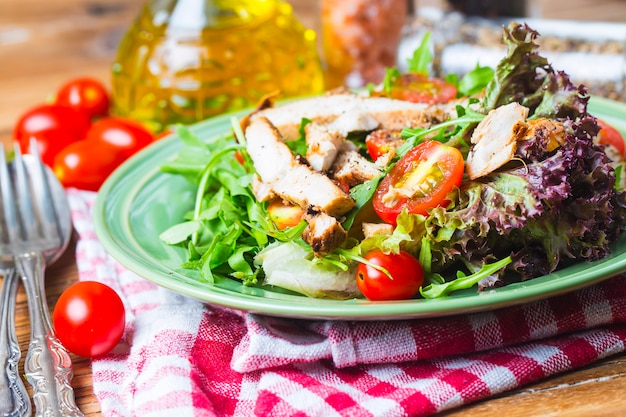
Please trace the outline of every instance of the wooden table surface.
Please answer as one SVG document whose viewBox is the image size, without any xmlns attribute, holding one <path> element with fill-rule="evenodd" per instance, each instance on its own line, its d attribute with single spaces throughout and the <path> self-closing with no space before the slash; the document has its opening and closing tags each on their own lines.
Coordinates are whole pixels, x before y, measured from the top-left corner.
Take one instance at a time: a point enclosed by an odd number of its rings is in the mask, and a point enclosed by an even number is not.
<svg viewBox="0 0 626 417">
<path fill-rule="evenodd" d="M 63 82 L 73 77 L 87 75 L 109 82 L 110 68 L 118 40 L 139 9 L 143 0 L 47 0 L 0 0 L 0 141 L 10 142 L 12 127 L 20 113 L 32 106 L 40 103 Z M 447 416 L 490 416 L 504 414 L 508 417 L 525 416 L 610 416 L 623 415 L 626 411 L 626 354 L 619 354 L 582 369 L 562 374 L 479 403 L 444 413 Z M 626 22 L 626 10 L 623 0 L 605 0 L 601 2 L 590 0 L 533 1 L 539 5 L 543 17 L 551 18 L 588 19 Z M 64 256 L 48 269 L 47 280 L 48 303 L 51 309 L 62 290 L 78 279 L 73 248 L 71 246 Z M 100 416 L 100 407 L 91 389 L 91 370 L 89 360 L 73 356 L 75 377 L 72 382 L 79 407 L 88 416 Z M 16 316 L 18 337 L 24 358 L 28 345 L 29 325 L 25 295 L 20 287 Z M 314 29 L 318 26 L 317 1 L 293 0 L 294 7 L 303 22 Z"/>
</svg>

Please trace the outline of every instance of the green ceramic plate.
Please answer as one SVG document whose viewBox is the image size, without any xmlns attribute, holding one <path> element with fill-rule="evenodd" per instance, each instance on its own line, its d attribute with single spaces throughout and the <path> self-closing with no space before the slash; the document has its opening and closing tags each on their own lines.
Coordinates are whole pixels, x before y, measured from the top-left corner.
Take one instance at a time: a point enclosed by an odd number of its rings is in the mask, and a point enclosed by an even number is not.
<svg viewBox="0 0 626 417">
<path fill-rule="evenodd" d="M 94 211 L 94 218 L 97 235 L 107 251 L 124 266 L 141 276 L 159 285 L 213 304 L 275 316 L 352 320 L 411 318 L 438 316 L 479 311 L 536 300 L 570 291 L 599 282 L 626 270 L 626 235 L 615 244 L 613 255 L 592 263 L 580 263 L 546 276 L 484 292 L 468 291 L 460 292 L 443 299 L 372 302 L 360 299 L 344 300 L 313 299 L 270 288 L 255 288 L 245 287 L 235 280 L 224 280 L 215 286 L 199 282 L 193 272 L 179 267 L 186 257 L 182 250 L 162 244 L 157 237 L 161 232 L 177 222 L 192 205 L 194 193 L 193 187 L 182 178 L 162 173 L 158 170 L 162 162 L 176 154 L 183 144 L 177 137 L 171 136 L 154 144 L 126 162 L 106 181 L 98 195 Z M 626 133 L 626 105 L 604 99 L 594 98 L 590 106 L 592 112 Z M 222 116 L 205 121 L 192 127 L 193 132 L 203 137 L 227 134 L 230 129 L 230 116 Z"/>
</svg>

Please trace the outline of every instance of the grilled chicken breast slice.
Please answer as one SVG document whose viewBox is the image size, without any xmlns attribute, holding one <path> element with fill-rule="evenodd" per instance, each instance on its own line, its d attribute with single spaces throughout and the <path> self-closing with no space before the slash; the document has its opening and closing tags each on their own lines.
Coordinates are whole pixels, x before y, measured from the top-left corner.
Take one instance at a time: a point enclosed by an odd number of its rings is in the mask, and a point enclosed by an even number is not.
<svg viewBox="0 0 626 417">
<path fill-rule="evenodd" d="M 308 224 L 302 235 L 303 240 L 309 244 L 317 256 L 327 254 L 331 252 L 335 249 L 341 246 L 347 237 L 347 232 L 336 218 L 325 213 L 321 212 L 308 211 L 304 217 Z"/>
<path fill-rule="evenodd" d="M 347 143 L 344 135 L 338 131 L 316 123 L 309 123 L 305 128 L 305 133 L 307 146 L 306 159 L 314 170 L 321 172 L 325 172 L 329 170 L 333 163 L 339 152 Z"/>
<path fill-rule="evenodd" d="M 284 140 L 291 140 L 299 138 L 299 130 L 302 118 L 306 118 L 317 124 L 326 125 L 336 122 L 333 128 L 346 134 L 350 131 L 359 130 L 371 130 L 379 128 L 392 129 L 401 129 L 405 127 L 428 126 L 433 123 L 445 120 L 456 116 L 454 103 L 437 106 L 419 103 L 414 103 L 382 97 L 368 97 L 355 94 L 334 94 L 300 100 L 259 111 L 249 117 L 252 121 L 265 116 L 280 132 Z"/>
<path fill-rule="evenodd" d="M 377 177 L 382 173 L 381 169 L 375 164 L 371 162 L 354 150 L 347 150 L 339 153 L 330 171 L 333 178 L 340 183 L 348 185 L 350 187 L 360 184 Z"/>
<path fill-rule="evenodd" d="M 525 120 L 528 115 L 529 109 L 516 102 L 494 109 L 480 122 L 472 134 L 471 141 L 474 145 L 468 155 L 466 163 L 466 171 L 470 179 L 475 179 L 486 175 L 509 162 L 515 154 L 518 136 L 521 131 L 525 131 Z"/>
</svg>

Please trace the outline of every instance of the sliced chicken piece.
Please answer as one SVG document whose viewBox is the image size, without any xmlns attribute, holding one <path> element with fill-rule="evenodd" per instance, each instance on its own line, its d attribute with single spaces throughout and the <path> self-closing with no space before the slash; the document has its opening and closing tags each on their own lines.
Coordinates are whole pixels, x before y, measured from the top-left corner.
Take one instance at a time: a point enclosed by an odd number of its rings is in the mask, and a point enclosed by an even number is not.
<svg viewBox="0 0 626 417">
<path fill-rule="evenodd" d="M 471 141 L 474 145 L 468 155 L 466 163 L 466 171 L 470 179 L 475 179 L 486 175 L 507 163 L 511 160 L 515 153 L 518 135 L 526 129 L 525 120 L 528 115 L 529 109 L 517 103 L 513 103 L 493 109 L 478 125 L 472 134 Z"/>
<path fill-rule="evenodd" d="M 305 132 L 307 148 L 306 158 L 313 169 L 320 172 L 325 172 L 329 170 L 341 148 L 347 143 L 344 135 L 338 131 L 316 123 L 309 123 L 305 128 Z"/>
<path fill-rule="evenodd" d="M 550 152 L 563 145 L 565 141 L 566 134 L 564 125 L 558 121 L 545 118 L 540 118 L 538 119 L 528 120 L 525 125 L 525 130 L 518 140 L 541 140 L 545 141 L 545 149 Z"/>
<path fill-rule="evenodd" d="M 340 152 L 335 161 L 330 171 L 334 179 L 340 183 L 352 187 L 372 179 L 378 177 L 382 172 L 377 165 L 371 162 L 354 150 L 350 150 Z"/>
<path fill-rule="evenodd" d="M 312 208 L 332 216 L 340 216 L 346 213 L 355 206 L 355 201 L 328 177 L 312 170 L 308 167 L 304 165 L 296 165 L 289 170 L 283 178 L 273 181 L 270 184 L 274 193 L 280 196 L 284 199 L 303 208 L 308 209 Z"/>
<path fill-rule="evenodd" d="M 381 234 L 392 234 L 394 229 L 392 225 L 385 223 L 369 223 L 365 222 L 361 224 L 364 236 L 366 238 Z"/>
<path fill-rule="evenodd" d="M 306 118 L 318 124 L 327 125 L 335 122 L 333 128 L 344 133 L 356 130 L 372 130 L 377 128 L 398 129 L 409 127 L 428 126 L 435 122 L 439 122 L 456 116 L 455 106 L 451 104 L 436 106 L 420 103 L 414 103 L 382 97 L 368 97 L 355 94 L 333 94 L 294 101 L 283 105 L 262 110 L 250 116 L 252 122 L 257 118 L 264 117 L 268 119 L 276 126 L 284 140 L 291 140 L 299 138 L 299 130 L 302 118 Z"/>
<path fill-rule="evenodd" d="M 304 217 L 308 224 L 302 235 L 303 239 L 309 244 L 317 256 L 325 255 L 331 252 L 335 249 L 341 246 L 347 237 L 347 233 L 338 220 L 334 217 L 322 212 L 308 211 Z"/>
<path fill-rule="evenodd" d="M 279 131 L 265 117 L 253 120 L 246 130 L 247 150 L 254 164 L 255 169 L 262 182 L 269 188 L 264 188 L 264 194 L 268 196 L 272 192 L 286 200 L 308 210 L 311 206 L 318 211 L 322 211 L 332 216 L 341 216 L 354 207 L 355 203 L 353 199 L 343 191 L 328 177 L 312 170 L 307 166 L 299 163 L 288 147 L 283 143 Z"/>
<path fill-rule="evenodd" d="M 253 175 L 251 187 L 254 195 L 257 200 L 261 202 L 272 201 L 276 196 L 273 190 L 269 184 L 263 182 L 258 175 Z"/>
<path fill-rule="evenodd" d="M 266 118 L 260 118 L 251 123 L 245 131 L 247 142 L 247 150 L 254 163 L 255 170 L 263 182 L 269 184 L 284 177 L 297 163 L 291 150 L 285 145 L 281 139 L 279 131 Z"/>
</svg>

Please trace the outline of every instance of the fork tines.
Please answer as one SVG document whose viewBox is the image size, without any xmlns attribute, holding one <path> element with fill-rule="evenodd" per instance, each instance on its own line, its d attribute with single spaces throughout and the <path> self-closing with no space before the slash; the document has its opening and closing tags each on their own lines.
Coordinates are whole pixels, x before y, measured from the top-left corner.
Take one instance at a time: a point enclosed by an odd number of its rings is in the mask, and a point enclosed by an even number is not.
<svg viewBox="0 0 626 417">
<path fill-rule="evenodd" d="M 14 160 L 9 164 L 4 148 L 0 147 L 0 194 L 2 201 L 0 215 L 0 227 L 2 240 L 0 242 L 0 254 L 9 254 L 14 255 L 31 251 L 43 251 L 55 246 L 61 240 L 56 219 L 56 213 L 45 168 L 36 150 L 36 144 L 31 144 L 32 155 L 22 155 L 18 144 L 14 144 Z"/>
</svg>

